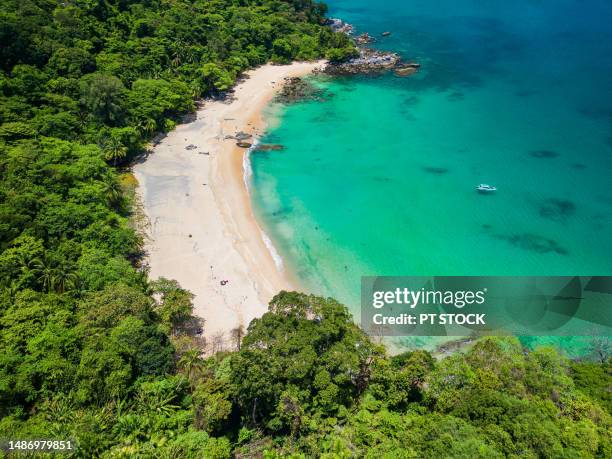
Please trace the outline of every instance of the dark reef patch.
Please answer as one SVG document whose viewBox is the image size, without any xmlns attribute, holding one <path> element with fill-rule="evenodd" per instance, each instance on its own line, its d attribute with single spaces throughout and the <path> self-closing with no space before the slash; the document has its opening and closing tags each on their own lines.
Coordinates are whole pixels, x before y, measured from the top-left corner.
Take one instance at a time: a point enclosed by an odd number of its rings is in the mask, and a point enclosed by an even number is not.
<svg viewBox="0 0 612 459">
<path fill-rule="evenodd" d="M 398 112 L 402 117 L 403 118 L 408 121 L 414 121 L 418 118 L 412 112 L 407 109 L 403 108 L 399 110 L 398 111 Z"/>
<path fill-rule="evenodd" d="M 584 107 L 577 110 L 584 116 L 591 119 L 599 121 L 603 120 L 612 119 L 612 109 L 605 107 Z"/>
<path fill-rule="evenodd" d="M 544 201 L 541 205 L 539 211 L 540 216 L 547 219 L 557 221 L 565 221 L 576 212 L 576 205 L 572 201 L 561 199 L 552 198 Z"/>
<path fill-rule="evenodd" d="M 284 79 L 285 83 L 274 99 L 275 102 L 286 104 L 290 104 L 298 102 L 313 101 L 324 102 L 334 97 L 332 92 L 317 87 L 307 80 L 297 77 L 288 77 Z"/>
<path fill-rule="evenodd" d="M 556 241 L 531 233 L 522 233 L 524 234 L 504 235 L 499 235 L 498 238 L 506 241 L 518 248 L 542 254 L 549 253 L 556 253 L 562 255 L 568 255 L 568 251 L 557 243 Z"/>
<path fill-rule="evenodd" d="M 272 212 L 271 213 L 270 215 L 274 217 L 283 217 L 290 214 L 292 211 L 292 207 L 290 206 L 283 206 Z"/>
<path fill-rule="evenodd" d="M 328 124 L 332 120 L 339 122 L 343 122 L 346 118 L 342 117 L 339 113 L 330 110 L 326 110 L 309 119 L 313 123 Z"/>
<path fill-rule="evenodd" d="M 464 99 L 465 98 L 465 94 L 463 92 L 457 91 L 455 91 L 453 92 L 447 96 L 447 100 L 452 101 L 459 101 Z"/>
<path fill-rule="evenodd" d="M 260 152 L 269 151 L 279 151 L 284 149 L 285 148 L 282 144 L 270 143 L 264 143 L 262 144 L 258 144 L 254 149 L 254 151 Z"/>
<path fill-rule="evenodd" d="M 537 93 L 535 92 L 537 91 L 529 90 L 519 90 L 514 93 L 515 96 L 523 98 L 530 97 Z"/>
<path fill-rule="evenodd" d="M 572 163 L 571 166 L 573 168 L 579 170 L 587 168 L 585 167 L 587 166 L 581 163 Z"/>
<path fill-rule="evenodd" d="M 530 157 L 548 159 L 555 158 L 559 156 L 559 153 L 556 152 L 551 150 L 534 150 L 529 152 Z"/>
<path fill-rule="evenodd" d="M 441 167 L 423 167 L 422 169 L 426 172 L 436 175 L 441 175 L 445 174 L 449 172 L 449 169 Z"/>
<path fill-rule="evenodd" d="M 405 97 L 402 102 L 403 105 L 412 106 L 413 106 L 419 103 L 420 99 L 416 96 L 415 95 L 412 95 Z"/>
</svg>

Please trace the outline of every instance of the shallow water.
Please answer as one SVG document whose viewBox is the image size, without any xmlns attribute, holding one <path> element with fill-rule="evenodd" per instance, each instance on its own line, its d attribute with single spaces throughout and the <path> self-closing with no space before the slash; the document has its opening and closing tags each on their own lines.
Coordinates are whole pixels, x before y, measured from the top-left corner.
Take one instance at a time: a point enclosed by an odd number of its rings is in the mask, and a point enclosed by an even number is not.
<svg viewBox="0 0 612 459">
<path fill-rule="evenodd" d="M 329 12 L 378 37 L 377 47 L 398 51 L 407 60 L 419 61 L 423 68 L 414 76 L 402 78 L 393 75 L 312 80 L 328 92 L 325 102 L 305 102 L 281 108 L 281 121 L 263 141 L 285 145 L 283 151 L 257 152 L 252 155 L 252 195 L 256 212 L 286 264 L 296 272 L 307 291 L 337 297 L 358 314 L 360 276 L 367 275 L 612 275 L 612 27 L 612 4 L 602 0 L 528 0 L 512 2 L 474 0 L 394 1 L 378 2 L 331 0 Z M 478 195 L 473 188 L 481 182 L 498 186 L 496 195 Z M 579 352 L 582 340 L 560 340 L 567 352 Z M 390 37 L 379 37 L 386 30 L 393 32 Z"/>
</svg>

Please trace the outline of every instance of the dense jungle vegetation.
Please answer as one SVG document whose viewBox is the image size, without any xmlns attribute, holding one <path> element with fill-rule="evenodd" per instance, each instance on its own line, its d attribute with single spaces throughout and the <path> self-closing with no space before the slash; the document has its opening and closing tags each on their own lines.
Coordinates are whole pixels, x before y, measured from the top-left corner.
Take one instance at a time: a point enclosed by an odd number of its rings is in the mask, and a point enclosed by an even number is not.
<svg viewBox="0 0 612 459">
<path fill-rule="evenodd" d="M 119 169 L 136 156 L 155 133 L 172 129 L 181 115 L 192 110 L 196 99 L 226 92 L 245 69 L 270 61 L 278 63 L 319 58 L 342 60 L 356 52 L 348 38 L 322 25 L 326 6 L 307 0 L 72 0 L 1 0 L 0 5 L 0 439 L 72 439 L 76 445 L 71 457 L 139 458 L 314 457 L 612 457 L 610 438 L 611 367 L 609 359 L 598 362 L 570 362 L 550 348 L 527 352 L 514 339 L 484 339 L 467 352 L 437 361 L 421 350 L 390 357 L 382 346 L 374 344 L 353 322 L 345 307 L 330 299 L 281 292 L 270 304 L 270 312 L 235 334 L 235 349 L 204 358 L 200 355 L 199 321 L 192 316 L 192 295 L 170 279 L 151 280 L 140 264 L 142 241 L 132 225 L 131 178 Z"/>
</svg>

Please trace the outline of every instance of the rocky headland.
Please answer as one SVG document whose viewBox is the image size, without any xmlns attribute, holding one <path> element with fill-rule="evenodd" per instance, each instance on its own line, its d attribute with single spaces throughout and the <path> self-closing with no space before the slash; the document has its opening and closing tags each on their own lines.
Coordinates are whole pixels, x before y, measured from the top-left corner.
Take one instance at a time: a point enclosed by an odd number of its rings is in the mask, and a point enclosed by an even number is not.
<svg viewBox="0 0 612 459">
<path fill-rule="evenodd" d="M 369 74 L 387 71 L 394 71 L 395 75 L 401 77 L 409 76 L 417 72 L 420 68 L 420 64 L 415 62 L 403 62 L 401 58 L 397 53 L 373 49 L 365 46 L 375 41 L 375 38 L 367 32 L 362 33 L 356 37 L 352 37 L 355 29 L 354 26 L 337 18 L 330 18 L 327 23 L 333 31 L 344 33 L 350 36 L 359 50 L 359 55 L 346 61 L 330 63 L 325 67 L 324 72 L 331 75 L 342 75 Z M 392 32 L 385 32 L 381 35 L 385 37 L 389 36 Z"/>
</svg>

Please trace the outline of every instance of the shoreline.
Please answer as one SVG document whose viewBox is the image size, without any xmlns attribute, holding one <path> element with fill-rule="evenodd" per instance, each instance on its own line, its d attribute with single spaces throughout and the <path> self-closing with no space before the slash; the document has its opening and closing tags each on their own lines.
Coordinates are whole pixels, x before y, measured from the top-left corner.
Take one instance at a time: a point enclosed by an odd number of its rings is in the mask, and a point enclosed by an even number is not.
<svg viewBox="0 0 612 459">
<path fill-rule="evenodd" d="M 253 144 L 257 142 L 271 121 L 264 118 L 264 111 L 287 77 L 305 76 L 323 65 L 323 61 L 313 62 L 300 62 L 279 66 L 268 64 L 245 73 L 246 78 L 237 83 L 231 96 L 226 100 L 207 100 L 197 109 L 195 120 L 179 125 L 157 144 L 147 158 L 133 166 L 133 172 L 139 184 L 137 193 L 148 221 L 145 238 L 145 246 L 151 279 L 162 277 L 177 280 L 181 286 L 194 294 L 194 315 L 204 319 L 204 334 L 208 344 L 218 349 L 228 342 L 230 331 L 239 326 L 247 327 L 251 320 L 264 314 L 271 298 L 280 291 L 295 288 L 296 280 L 276 259 L 274 246 L 257 221 L 252 209 L 245 168 L 248 163 L 249 150 L 236 146 L 236 141 L 225 137 L 242 131 L 253 135 Z"/>
</svg>

